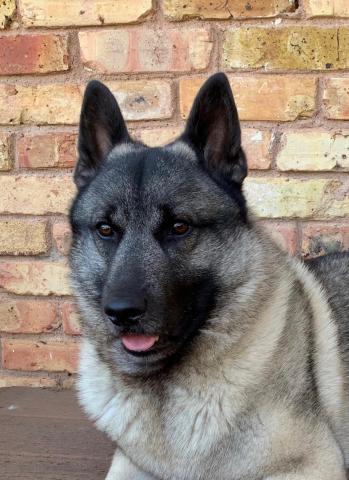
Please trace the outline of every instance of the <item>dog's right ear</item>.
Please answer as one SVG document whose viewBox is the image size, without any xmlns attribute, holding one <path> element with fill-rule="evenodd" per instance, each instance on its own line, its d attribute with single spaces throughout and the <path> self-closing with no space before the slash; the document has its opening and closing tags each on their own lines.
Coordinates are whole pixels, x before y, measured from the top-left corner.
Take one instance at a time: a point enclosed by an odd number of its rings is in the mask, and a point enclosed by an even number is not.
<svg viewBox="0 0 349 480">
<path fill-rule="evenodd" d="M 74 174 L 74 179 L 78 188 L 83 187 L 95 176 L 96 172 L 111 150 L 118 144 L 131 141 L 122 115 L 120 109 L 114 96 L 106 86 L 100 82 L 94 80 L 89 83 L 85 91 L 80 118 L 78 145 L 78 153 L 79 157 Z"/>
</svg>

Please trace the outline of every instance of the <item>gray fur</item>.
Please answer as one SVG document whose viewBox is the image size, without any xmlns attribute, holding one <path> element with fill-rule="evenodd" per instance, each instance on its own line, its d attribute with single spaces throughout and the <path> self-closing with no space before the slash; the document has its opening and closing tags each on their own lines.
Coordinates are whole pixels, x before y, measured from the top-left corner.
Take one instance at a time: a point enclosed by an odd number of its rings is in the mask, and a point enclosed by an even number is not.
<svg viewBox="0 0 349 480">
<path fill-rule="evenodd" d="M 77 171 L 77 184 L 81 186 L 71 212 L 74 240 L 70 258 L 73 282 L 80 310 L 84 333 L 78 386 L 80 401 L 88 414 L 118 445 L 107 480 L 345 480 L 344 458 L 349 459 L 348 383 L 348 362 L 347 347 L 349 299 L 349 255 L 331 256 L 305 265 L 281 252 L 247 214 L 240 186 L 246 171 L 235 107 L 224 77 L 216 76 L 198 95 L 184 137 L 167 147 L 153 149 L 130 141 L 126 130 L 99 165 L 89 159 L 90 152 L 102 150 L 89 142 Z M 135 357 L 122 346 L 122 328 L 113 326 L 104 313 L 106 298 L 134 293 L 147 295 L 147 310 L 131 328 L 148 335 L 159 334 L 164 349 Z M 186 237 L 173 239 L 167 232 L 164 221 L 168 211 L 175 212 L 174 218 L 186 219 L 193 226 Z M 219 132 L 211 125 L 200 139 L 204 126 L 197 130 L 203 115 L 209 121 L 217 109 L 228 118 L 233 132 Z M 96 237 L 95 225 L 105 218 L 118 229 L 111 241 Z M 111 122 L 101 116 L 99 124 L 104 147 L 109 144 L 107 133 Z M 221 90 L 225 100 L 222 108 L 216 92 Z M 86 130 L 80 131 L 80 145 L 84 145 Z M 99 120 L 98 105 L 92 111 Z M 120 115 L 114 105 L 111 115 Z M 103 121 L 108 127 L 103 134 Z M 116 123 L 124 126 L 119 117 Z"/>
</svg>

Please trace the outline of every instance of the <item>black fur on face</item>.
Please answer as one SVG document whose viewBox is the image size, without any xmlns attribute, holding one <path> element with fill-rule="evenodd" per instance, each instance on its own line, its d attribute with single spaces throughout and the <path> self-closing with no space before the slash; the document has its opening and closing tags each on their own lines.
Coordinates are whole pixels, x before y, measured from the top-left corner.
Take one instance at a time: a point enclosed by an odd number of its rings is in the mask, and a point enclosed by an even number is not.
<svg viewBox="0 0 349 480">
<path fill-rule="evenodd" d="M 246 206 L 241 190 L 242 182 L 247 172 L 245 156 L 241 148 L 239 122 L 233 97 L 226 76 L 218 74 L 209 79 L 197 95 L 184 133 L 178 140 L 162 148 L 151 148 L 131 140 L 115 99 L 106 87 L 98 82 L 91 82 L 87 87 L 81 113 L 79 143 L 79 158 L 74 177 L 79 190 L 71 210 L 71 221 L 73 232 L 73 245 L 70 257 L 73 282 L 78 299 L 85 333 L 96 345 L 105 360 L 127 374 L 148 374 L 158 370 L 167 364 L 170 358 L 182 348 L 190 344 L 190 340 L 210 318 L 217 305 L 217 300 L 222 293 L 220 273 L 223 267 L 218 253 L 222 246 L 231 242 L 247 224 Z M 114 298 L 125 299 L 136 305 L 141 301 L 145 308 L 129 320 L 113 324 L 106 314 L 106 307 Z M 158 336 L 159 340 L 151 350 L 142 353 L 130 352 L 125 349 L 120 339 L 128 334 Z"/>
</svg>

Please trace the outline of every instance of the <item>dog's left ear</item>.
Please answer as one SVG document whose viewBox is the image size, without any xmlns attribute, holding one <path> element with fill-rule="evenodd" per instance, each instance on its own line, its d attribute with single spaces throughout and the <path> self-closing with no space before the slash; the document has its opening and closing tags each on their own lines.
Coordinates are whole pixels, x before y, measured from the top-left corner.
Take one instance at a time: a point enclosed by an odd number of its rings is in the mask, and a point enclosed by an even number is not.
<svg viewBox="0 0 349 480">
<path fill-rule="evenodd" d="M 95 175 L 99 167 L 113 148 L 118 144 L 131 141 L 120 109 L 114 96 L 106 86 L 98 81 L 91 81 L 87 86 L 85 92 L 81 111 L 80 120 L 78 146 L 78 152 L 79 156 L 74 175 L 75 184 L 80 188 L 87 184 Z"/>
<path fill-rule="evenodd" d="M 187 141 L 203 153 L 205 168 L 214 175 L 221 175 L 240 185 L 243 181 L 247 174 L 247 164 L 245 155 L 241 147 L 241 132 L 238 115 L 232 92 L 226 74 L 218 73 L 208 79 L 198 92 L 189 116 L 182 140 Z"/>
</svg>

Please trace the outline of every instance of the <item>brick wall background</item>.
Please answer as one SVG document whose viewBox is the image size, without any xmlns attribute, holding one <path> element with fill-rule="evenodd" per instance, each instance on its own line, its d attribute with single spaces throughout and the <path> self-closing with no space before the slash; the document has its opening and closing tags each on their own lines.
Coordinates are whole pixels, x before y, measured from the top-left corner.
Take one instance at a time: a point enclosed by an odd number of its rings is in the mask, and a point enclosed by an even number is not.
<svg viewBox="0 0 349 480">
<path fill-rule="evenodd" d="M 219 70 L 228 71 L 242 121 L 243 139 L 251 171 L 245 188 L 250 204 L 278 241 L 293 254 L 307 257 L 349 247 L 349 144 L 349 0 L 2 0 L 0 7 L 0 315 L 1 347 L 0 386 L 19 385 L 69 387 L 72 382 L 79 342 L 79 325 L 67 279 L 67 254 L 70 238 L 65 214 L 74 190 L 70 174 L 75 161 L 75 147 L 78 117 L 84 88 L 89 79 L 98 78 L 106 82 L 117 98 L 135 136 L 152 145 L 167 142 L 180 132 L 194 96 L 202 81 L 210 74 Z"/>
</svg>

